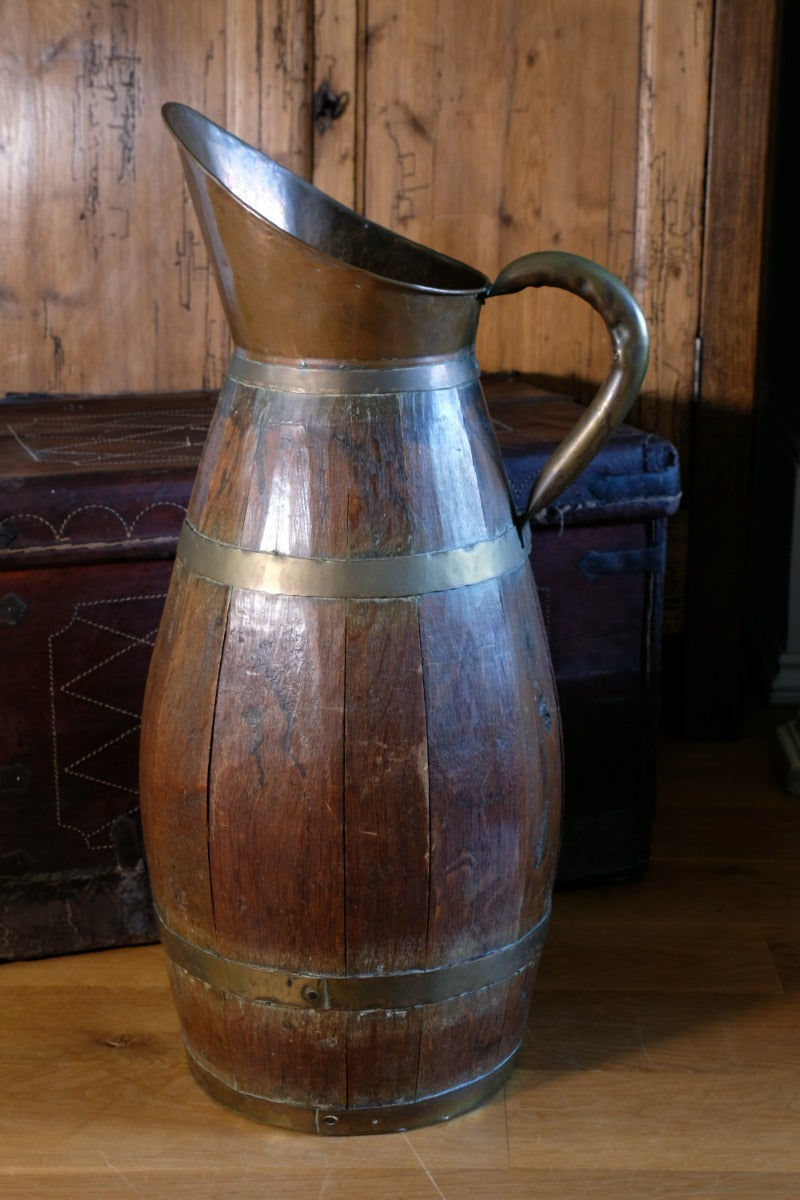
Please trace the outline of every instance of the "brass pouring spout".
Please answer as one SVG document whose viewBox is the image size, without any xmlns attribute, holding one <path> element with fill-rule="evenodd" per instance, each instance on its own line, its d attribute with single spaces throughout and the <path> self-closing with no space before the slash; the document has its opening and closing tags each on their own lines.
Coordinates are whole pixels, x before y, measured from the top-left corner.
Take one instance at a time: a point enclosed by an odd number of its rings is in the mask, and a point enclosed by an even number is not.
<svg viewBox="0 0 800 1200">
<path fill-rule="evenodd" d="M 178 142 L 182 164 L 235 344 L 254 357 L 273 360 L 330 361 L 367 365 L 471 353 L 487 278 L 473 268 L 416 244 L 360 216 L 189 107 L 170 102 L 161 110 L 166 124 Z"/>
</svg>

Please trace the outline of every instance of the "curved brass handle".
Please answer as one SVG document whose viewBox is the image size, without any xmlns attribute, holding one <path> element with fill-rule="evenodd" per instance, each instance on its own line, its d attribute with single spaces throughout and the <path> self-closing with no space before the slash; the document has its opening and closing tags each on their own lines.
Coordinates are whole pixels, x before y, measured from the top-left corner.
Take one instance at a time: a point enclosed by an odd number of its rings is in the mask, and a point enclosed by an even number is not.
<svg viewBox="0 0 800 1200">
<path fill-rule="evenodd" d="M 552 502 L 585 468 L 614 429 L 628 413 L 640 389 L 649 362 L 649 334 L 641 309 L 625 286 L 612 274 L 591 260 L 559 251 L 545 251 L 527 255 L 513 261 L 504 268 L 486 293 L 487 297 L 518 292 L 526 287 L 553 286 L 572 292 L 586 300 L 604 319 L 610 336 L 613 353 L 612 365 L 606 378 L 590 404 L 544 465 L 531 491 L 525 516 L 526 520 Z"/>
</svg>

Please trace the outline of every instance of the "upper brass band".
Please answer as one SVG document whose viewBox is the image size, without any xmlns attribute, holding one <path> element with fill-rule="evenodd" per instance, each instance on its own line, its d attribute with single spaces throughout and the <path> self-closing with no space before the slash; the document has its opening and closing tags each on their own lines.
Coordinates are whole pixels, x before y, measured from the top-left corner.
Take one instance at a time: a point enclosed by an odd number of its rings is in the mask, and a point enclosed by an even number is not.
<svg viewBox="0 0 800 1200">
<path fill-rule="evenodd" d="M 405 360 L 400 364 L 366 366 L 324 361 L 296 362 L 263 361 L 249 357 L 240 350 L 235 350 L 228 373 L 228 379 L 241 385 L 284 393 L 307 393 L 314 396 L 337 395 L 364 396 L 429 391 L 460 386 L 472 382 L 480 376 L 478 364 L 473 353 L 411 361 Z"/>
</svg>

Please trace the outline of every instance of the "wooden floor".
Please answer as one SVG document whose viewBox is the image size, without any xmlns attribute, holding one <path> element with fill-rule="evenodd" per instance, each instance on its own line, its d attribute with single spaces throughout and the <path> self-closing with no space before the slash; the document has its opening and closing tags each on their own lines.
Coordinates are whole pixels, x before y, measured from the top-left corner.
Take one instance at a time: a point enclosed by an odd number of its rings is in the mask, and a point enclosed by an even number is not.
<svg viewBox="0 0 800 1200">
<path fill-rule="evenodd" d="M 207 1098 L 186 1071 L 158 947 L 148 947 L 0 967 L 0 1196 L 5 1200 L 185 1198 L 304 1200 L 534 1200 L 797 1200 L 800 1195 L 800 800 L 783 792 L 771 768 L 769 732 L 780 720 L 769 712 L 754 717 L 746 737 L 734 744 L 705 745 L 666 740 L 661 754 L 661 795 L 653 867 L 640 882 L 558 894 L 522 1062 L 506 1089 L 481 1109 L 441 1127 L 371 1138 L 320 1139 L 275 1131 L 233 1115 Z"/>
</svg>

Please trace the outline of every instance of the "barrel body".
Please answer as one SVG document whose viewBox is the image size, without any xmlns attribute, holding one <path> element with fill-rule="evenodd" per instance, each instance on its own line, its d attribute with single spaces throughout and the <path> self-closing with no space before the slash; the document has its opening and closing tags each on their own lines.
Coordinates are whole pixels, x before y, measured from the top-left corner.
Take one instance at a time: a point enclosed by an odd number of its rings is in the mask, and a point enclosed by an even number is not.
<svg viewBox="0 0 800 1200">
<path fill-rule="evenodd" d="M 235 355 L 195 484 L 151 667 L 142 728 L 141 798 L 149 871 L 189 1061 L 199 1080 L 219 1099 L 270 1123 L 321 1133 L 386 1132 L 443 1119 L 476 1104 L 506 1079 L 520 1043 L 546 923 L 556 858 L 561 794 L 561 752 L 556 700 L 542 619 L 527 555 L 513 521 L 504 472 L 472 358 L 380 370 L 305 369 L 255 362 Z"/>
</svg>

